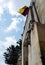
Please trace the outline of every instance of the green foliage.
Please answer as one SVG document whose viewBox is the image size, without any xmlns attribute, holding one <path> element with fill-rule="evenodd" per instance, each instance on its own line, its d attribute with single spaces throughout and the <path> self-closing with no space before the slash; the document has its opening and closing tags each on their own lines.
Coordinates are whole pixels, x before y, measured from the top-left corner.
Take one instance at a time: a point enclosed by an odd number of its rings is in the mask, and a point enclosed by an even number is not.
<svg viewBox="0 0 45 65">
<path fill-rule="evenodd" d="M 13 46 L 15 45 L 11 45 L 10 47 L 6 49 L 8 51 L 4 53 L 5 61 L 5 63 L 10 64 L 14 64 L 12 65 L 16 64 L 15 65 L 17 64 L 18 56 L 18 51 L 19 49 L 15 47 Z M 17 45 L 17 47 L 18 47 L 18 46 Z"/>
<path fill-rule="evenodd" d="M 4 54 L 5 59 L 5 63 L 11 65 L 17 65 L 17 60 L 18 62 L 19 55 L 21 52 L 22 40 L 20 38 L 18 42 L 16 43 L 18 44 L 20 44 L 15 47 L 16 46 L 12 45 L 8 48 L 7 48 L 5 53 Z"/>
<path fill-rule="evenodd" d="M 17 42 L 17 45 L 18 43 L 21 51 L 22 48 L 22 40 L 20 38 Z"/>
</svg>

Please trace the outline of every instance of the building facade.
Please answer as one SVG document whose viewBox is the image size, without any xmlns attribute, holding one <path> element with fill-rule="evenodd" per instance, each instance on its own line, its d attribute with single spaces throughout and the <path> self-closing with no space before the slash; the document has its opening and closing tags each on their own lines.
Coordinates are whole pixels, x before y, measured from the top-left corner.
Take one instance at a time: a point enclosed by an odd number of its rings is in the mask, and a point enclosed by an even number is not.
<svg viewBox="0 0 45 65">
<path fill-rule="evenodd" d="M 32 6 L 32 9 L 31 10 L 29 9 L 29 12 L 26 19 L 25 26 L 24 26 L 24 31 L 23 31 L 23 39 L 22 39 L 22 65 L 45 65 L 45 1 L 44 0 L 31 0 L 35 2 L 32 4 L 32 1 L 30 6 Z M 35 4 L 35 6 L 32 5 Z M 32 10 L 33 10 L 33 11 Z M 31 11 L 32 11 L 32 12 Z"/>
</svg>

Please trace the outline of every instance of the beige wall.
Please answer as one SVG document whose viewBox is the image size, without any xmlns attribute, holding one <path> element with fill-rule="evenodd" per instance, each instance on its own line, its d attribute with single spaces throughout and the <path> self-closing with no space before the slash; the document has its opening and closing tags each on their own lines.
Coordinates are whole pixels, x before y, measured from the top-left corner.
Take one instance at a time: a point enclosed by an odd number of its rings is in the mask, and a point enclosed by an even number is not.
<svg viewBox="0 0 45 65">
<path fill-rule="evenodd" d="M 32 56 L 31 54 L 32 58 L 32 65 L 42 65 L 41 58 L 40 48 L 39 43 L 39 39 L 38 34 L 37 25 L 38 24 L 34 23 L 34 28 L 31 32 L 31 50 Z"/>
<path fill-rule="evenodd" d="M 31 19 L 30 14 L 30 10 L 25 23 L 25 28 L 23 34 L 22 45 L 22 65 L 26 64 L 25 63 L 26 56 L 28 52 L 27 50 L 29 49 L 25 49 L 27 48 L 23 46 L 29 43 L 26 43 L 27 33 L 27 32 L 29 28 L 29 23 Z M 27 55 L 27 57 L 28 57 L 28 56 Z"/>
<path fill-rule="evenodd" d="M 41 23 L 45 23 L 45 0 L 35 0 L 35 2 L 38 13 Z"/>
<path fill-rule="evenodd" d="M 41 63 L 41 56 L 40 56 L 40 46 L 39 45 L 38 31 L 37 31 L 37 26 L 35 25 L 35 27 L 34 30 L 32 31 L 31 36 L 32 38 L 31 38 L 31 44 L 32 44 L 31 52 L 30 53 L 32 52 L 32 61 L 34 64 L 31 65 L 42 65 L 42 63 Z M 41 23 L 45 23 L 45 0 L 35 0 L 35 3 L 36 3 L 36 8 L 37 8 L 37 10 Z M 26 41 L 26 37 L 27 35 L 26 34 L 29 28 L 29 24 L 31 19 L 31 16 L 30 16 L 30 10 L 27 19 L 26 19 L 25 28 L 23 33 L 23 39 L 22 39 L 22 65 L 24 65 L 24 63 L 25 61 L 24 61 L 24 56 L 26 54 L 26 49 L 24 48 L 24 44 L 27 44 L 25 42 Z M 36 15 L 35 16 L 36 17 Z M 36 46 L 38 46 L 36 47 Z M 37 51 L 39 51 L 37 52 Z M 34 57 L 36 57 L 34 58 Z M 35 13 L 34 13 L 35 14 Z M 35 18 L 36 19 L 36 18 Z M 32 41 L 33 40 L 33 41 Z M 24 53 L 25 52 L 25 53 Z M 26 57 L 26 56 L 25 56 Z M 29 57 L 29 56 L 28 56 Z M 29 59 L 30 59 L 30 58 Z M 30 61 L 29 61 L 30 62 Z M 30 65 L 30 64 L 29 64 Z"/>
<path fill-rule="evenodd" d="M 22 55 L 21 53 L 18 59 L 17 65 L 22 65 Z"/>
</svg>

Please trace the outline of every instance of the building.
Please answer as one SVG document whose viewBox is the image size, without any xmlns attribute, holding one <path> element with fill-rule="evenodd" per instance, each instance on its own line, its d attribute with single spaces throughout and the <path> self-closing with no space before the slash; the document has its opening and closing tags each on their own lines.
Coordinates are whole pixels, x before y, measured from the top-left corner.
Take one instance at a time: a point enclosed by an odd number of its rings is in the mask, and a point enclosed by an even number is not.
<svg viewBox="0 0 45 65">
<path fill-rule="evenodd" d="M 30 3 L 31 9 L 30 7 L 29 12 L 27 16 L 25 24 L 23 33 L 22 46 L 22 65 L 45 65 L 45 0 L 32 0 L 31 5 Z M 33 1 L 33 5 L 32 3 Z"/>
<path fill-rule="evenodd" d="M 20 53 L 18 60 L 17 65 L 22 65 L 22 53 Z"/>
</svg>

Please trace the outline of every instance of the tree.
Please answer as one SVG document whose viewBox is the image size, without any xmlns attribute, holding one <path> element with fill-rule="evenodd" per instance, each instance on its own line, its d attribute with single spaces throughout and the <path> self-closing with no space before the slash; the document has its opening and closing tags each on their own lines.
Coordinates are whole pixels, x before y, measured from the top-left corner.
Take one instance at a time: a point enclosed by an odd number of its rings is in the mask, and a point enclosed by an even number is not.
<svg viewBox="0 0 45 65">
<path fill-rule="evenodd" d="M 13 65 L 17 65 L 18 55 L 19 47 L 18 46 L 14 47 L 14 45 L 11 45 L 10 47 L 6 49 L 8 51 L 4 53 L 5 61 L 6 64 Z"/>
<path fill-rule="evenodd" d="M 5 59 L 5 63 L 9 65 L 17 65 L 17 60 L 18 62 L 19 55 L 21 52 L 22 44 L 22 40 L 20 38 L 18 42 L 17 40 L 17 44 L 20 44 L 15 47 L 16 46 L 12 45 L 8 48 L 5 50 L 7 50 L 4 54 Z"/>
<path fill-rule="evenodd" d="M 20 38 L 17 42 L 17 44 L 19 44 L 20 51 L 22 48 L 22 40 Z"/>
</svg>

